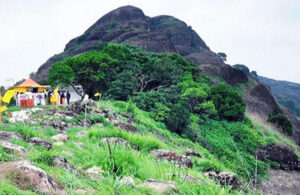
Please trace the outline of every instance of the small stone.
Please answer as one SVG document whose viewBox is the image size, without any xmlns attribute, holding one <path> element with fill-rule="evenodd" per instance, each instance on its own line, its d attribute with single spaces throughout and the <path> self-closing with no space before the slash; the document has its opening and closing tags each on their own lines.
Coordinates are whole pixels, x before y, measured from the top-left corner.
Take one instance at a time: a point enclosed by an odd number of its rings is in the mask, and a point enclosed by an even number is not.
<svg viewBox="0 0 300 195">
<path fill-rule="evenodd" d="M 77 170 L 74 166 L 70 165 L 65 157 L 59 156 L 55 156 L 53 160 L 53 166 L 60 167 L 64 168 L 64 169 L 77 172 Z"/>
<path fill-rule="evenodd" d="M 190 149 L 186 149 L 185 153 L 187 157 L 188 156 L 195 156 L 201 158 L 201 156 L 197 151 Z"/>
<path fill-rule="evenodd" d="M 52 136 L 52 139 L 59 142 L 64 142 L 68 140 L 69 138 L 67 134 L 63 133 L 59 134 L 58 134 L 54 136 Z"/>
<path fill-rule="evenodd" d="M 87 135 L 87 132 L 85 131 L 80 131 L 82 132 L 77 132 L 76 136 L 77 138 L 81 138 Z"/>
<path fill-rule="evenodd" d="M 84 147 L 84 144 L 81 142 L 74 142 L 74 143 L 77 147 L 82 148 Z"/>
<path fill-rule="evenodd" d="M 52 144 L 56 146 L 60 146 L 64 145 L 64 142 L 56 142 Z"/>
<path fill-rule="evenodd" d="M 63 150 L 62 153 L 68 155 L 68 156 L 72 156 L 74 154 L 72 152 Z"/>
<path fill-rule="evenodd" d="M 180 166 L 185 166 L 189 168 L 193 167 L 193 164 L 191 158 L 181 154 L 179 154 L 175 152 L 167 150 L 161 149 L 158 149 L 150 151 L 150 155 L 151 154 L 155 156 L 157 160 L 165 160 L 173 162 Z"/>
<path fill-rule="evenodd" d="M 105 178 L 100 174 L 104 172 L 103 171 L 101 168 L 94 166 L 93 167 L 86 170 L 85 172 L 91 179 L 96 180 L 102 180 Z"/>
<path fill-rule="evenodd" d="M 87 174 L 100 174 L 104 172 L 102 169 L 96 166 L 94 166 L 90 168 L 85 171 Z"/>
<path fill-rule="evenodd" d="M 176 190 L 177 188 L 177 186 L 175 182 L 171 181 L 167 181 L 152 179 L 148 179 L 147 181 L 139 185 L 138 186 L 138 187 L 149 188 L 159 193 L 163 193 L 161 194 L 168 192 L 170 190 Z"/>
<path fill-rule="evenodd" d="M 125 176 L 127 177 L 123 177 L 120 181 L 120 184 L 124 185 L 128 185 L 135 186 L 135 182 L 133 178 L 129 176 Z"/>
<path fill-rule="evenodd" d="M 108 138 L 105 138 L 101 139 L 101 141 L 103 144 L 107 144 L 108 141 L 110 144 L 123 144 L 127 147 L 129 145 L 128 141 L 125 140 L 125 139 L 117 137 L 112 137 Z"/>
<path fill-rule="evenodd" d="M 44 140 L 38 137 L 32 137 L 34 138 L 30 138 L 29 143 L 33 145 L 43 146 L 44 147 L 48 150 L 50 150 L 52 147 L 52 143 L 46 140 Z"/>
</svg>

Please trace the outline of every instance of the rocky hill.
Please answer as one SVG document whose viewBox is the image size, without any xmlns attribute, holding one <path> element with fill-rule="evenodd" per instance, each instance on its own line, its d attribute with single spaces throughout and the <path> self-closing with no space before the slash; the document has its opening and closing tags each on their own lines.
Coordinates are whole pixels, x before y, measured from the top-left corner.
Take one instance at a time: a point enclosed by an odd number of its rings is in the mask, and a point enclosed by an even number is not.
<svg viewBox="0 0 300 195">
<path fill-rule="evenodd" d="M 139 46 L 144 50 L 158 53 L 162 52 L 167 53 L 177 53 L 183 56 L 187 59 L 199 65 L 206 64 L 211 64 L 218 65 L 218 70 L 212 70 L 208 67 L 202 67 L 208 72 L 214 75 L 220 76 L 231 84 L 235 84 L 239 82 L 246 82 L 247 78 L 239 71 L 224 64 L 220 58 L 213 52 L 209 48 L 194 30 L 184 22 L 171 16 L 159 16 L 151 18 L 145 15 L 141 9 L 131 6 L 124 6 L 110 12 L 101 18 L 82 35 L 72 40 L 66 45 L 65 49 L 62 53 L 55 55 L 46 61 L 38 70 L 35 77 L 36 80 L 42 82 L 47 78 L 49 69 L 53 63 L 60 61 L 70 56 L 75 56 L 90 50 L 101 49 L 104 43 L 112 42 L 117 43 L 121 43 Z"/>
<path fill-rule="evenodd" d="M 261 85 L 257 79 L 248 75 L 241 70 L 227 65 L 213 52 L 209 48 L 194 30 L 184 22 L 171 16 L 165 16 L 149 17 L 145 15 L 141 9 L 131 6 L 124 6 L 110 12 L 101 18 L 82 35 L 72 40 L 66 45 L 65 50 L 61 53 L 52 57 L 43 64 L 38 70 L 34 78 L 42 83 L 47 81 L 49 70 L 55 62 L 61 61 L 70 56 L 77 56 L 92 50 L 100 50 L 104 48 L 107 43 L 118 43 L 134 45 L 139 47 L 146 51 L 161 53 L 176 53 L 181 55 L 190 61 L 198 65 L 203 73 L 211 77 L 219 78 L 232 86 L 243 84 L 248 87 L 243 91 L 244 100 L 247 104 L 247 112 L 255 115 L 259 115 L 263 120 L 267 120 L 270 113 L 284 112 L 287 117 L 293 122 L 295 141 L 300 144 L 300 124 L 296 118 L 291 114 L 287 112 L 281 111 L 273 96 L 265 86 Z M 282 99 L 278 103 L 282 103 Z"/>
<path fill-rule="evenodd" d="M 261 76 L 257 77 L 260 82 L 265 84 L 270 87 L 272 93 L 278 103 L 283 106 L 289 109 L 292 113 L 298 117 L 300 117 L 300 104 L 299 106 L 300 98 L 300 84 L 290 82 L 286 81 L 280 81 L 268 78 Z"/>
</svg>

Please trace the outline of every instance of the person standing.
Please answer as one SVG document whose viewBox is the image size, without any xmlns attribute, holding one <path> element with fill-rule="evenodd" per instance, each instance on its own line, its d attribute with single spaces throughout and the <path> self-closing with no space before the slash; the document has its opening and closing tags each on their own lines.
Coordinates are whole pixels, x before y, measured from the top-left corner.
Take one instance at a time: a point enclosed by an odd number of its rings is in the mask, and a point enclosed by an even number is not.
<svg viewBox="0 0 300 195">
<path fill-rule="evenodd" d="M 70 102 L 71 95 L 69 91 L 67 91 L 67 103 L 69 106 Z"/>
<path fill-rule="evenodd" d="M 47 93 L 47 101 L 48 105 L 51 105 L 51 93 L 53 93 L 49 90 Z"/>
<path fill-rule="evenodd" d="M 19 93 L 18 91 L 15 95 L 16 106 L 20 106 L 19 101 Z"/>
<path fill-rule="evenodd" d="M 61 105 L 64 105 L 65 103 L 65 94 L 63 90 L 61 93 Z"/>
</svg>

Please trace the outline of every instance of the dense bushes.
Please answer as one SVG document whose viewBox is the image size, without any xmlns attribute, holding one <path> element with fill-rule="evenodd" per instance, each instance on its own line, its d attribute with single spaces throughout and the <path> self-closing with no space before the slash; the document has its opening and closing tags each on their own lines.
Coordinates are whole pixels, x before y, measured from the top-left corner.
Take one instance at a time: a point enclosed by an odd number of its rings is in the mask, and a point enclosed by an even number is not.
<svg viewBox="0 0 300 195">
<path fill-rule="evenodd" d="M 281 129 L 283 132 L 284 133 L 290 136 L 293 134 L 293 126 L 291 122 L 284 114 L 280 113 L 273 112 L 269 114 L 268 118 L 268 122 L 274 123 L 277 127 Z"/>
<path fill-rule="evenodd" d="M 190 119 L 190 114 L 196 114 L 203 122 L 206 119 L 216 119 L 232 121 L 240 121 L 244 120 L 245 105 L 238 93 L 224 84 L 213 87 L 210 79 L 200 74 L 200 69 L 195 65 L 186 60 L 182 56 L 175 54 L 157 54 L 144 51 L 136 47 L 125 45 L 110 44 L 100 51 L 96 51 L 88 52 L 74 58 L 69 58 L 62 62 L 55 63 L 50 71 L 49 81 L 55 85 L 60 83 L 65 84 L 79 84 L 83 86 L 84 91 L 92 97 L 97 92 L 102 92 L 105 98 L 126 101 L 130 99 L 133 102 L 140 108 L 151 113 L 151 115 L 155 120 L 164 122 L 171 130 L 180 134 L 187 130 Z"/>
<path fill-rule="evenodd" d="M 246 107 L 246 106 L 240 95 L 233 89 L 228 88 L 226 85 L 217 85 L 219 86 L 212 87 L 211 97 L 218 112 L 220 119 L 224 119 L 230 121 L 240 121 L 244 120 L 244 115 Z"/>
</svg>

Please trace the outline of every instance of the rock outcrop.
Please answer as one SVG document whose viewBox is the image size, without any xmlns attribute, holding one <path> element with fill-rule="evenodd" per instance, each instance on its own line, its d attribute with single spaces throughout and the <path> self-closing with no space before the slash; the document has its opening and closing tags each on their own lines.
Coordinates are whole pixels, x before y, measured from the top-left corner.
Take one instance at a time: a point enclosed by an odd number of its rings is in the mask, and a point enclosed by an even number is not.
<svg viewBox="0 0 300 195">
<path fill-rule="evenodd" d="M 264 161 L 270 161 L 277 162 L 282 170 L 296 170 L 300 171 L 300 162 L 297 155 L 288 147 L 284 145 L 271 144 L 257 150 L 255 154 L 259 160 Z"/>
<path fill-rule="evenodd" d="M 206 64 L 204 65 L 200 65 L 200 68 L 204 74 L 214 77 L 218 77 L 222 79 L 230 85 L 235 85 L 240 83 L 244 83 L 248 82 L 248 77 L 240 70 L 232 68 L 230 65 L 218 65 Z"/>
<path fill-rule="evenodd" d="M 67 44 L 63 53 L 53 56 L 42 65 L 38 70 L 34 80 L 41 81 L 48 77 L 48 73 L 53 63 L 63 60 L 67 57 L 77 55 L 84 52 L 97 49 L 101 49 L 102 42 L 111 42 L 128 44 L 137 46 L 147 51 L 161 53 L 161 52 L 170 53 L 177 53 L 198 64 L 214 64 L 219 65 L 223 64 L 222 60 L 213 52 L 209 48 L 194 30 L 184 22 L 171 16 L 159 16 L 151 18 L 146 16 L 141 9 L 131 6 L 124 6 L 110 12 L 101 18 L 82 35 L 72 40 Z"/>
</svg>

